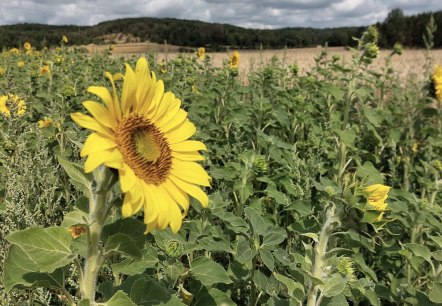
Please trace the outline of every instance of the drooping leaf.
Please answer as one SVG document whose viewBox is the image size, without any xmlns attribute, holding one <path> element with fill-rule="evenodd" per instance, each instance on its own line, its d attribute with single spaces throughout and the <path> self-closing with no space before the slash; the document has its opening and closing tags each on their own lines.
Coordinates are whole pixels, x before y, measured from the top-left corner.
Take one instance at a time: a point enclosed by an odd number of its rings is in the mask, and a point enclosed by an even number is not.
<svg viewBox="0 0 442 306">
<path fill-rule="evenodd" d="M 206 257 L 200 257 L 193 261 L 189 270 L 189 272 L 205 286 L 210 286 L 216 283 L 223 283 L 228 284 L 232 283 L 232 281 L 225 270 L 221 265 Z"/>
</svg>

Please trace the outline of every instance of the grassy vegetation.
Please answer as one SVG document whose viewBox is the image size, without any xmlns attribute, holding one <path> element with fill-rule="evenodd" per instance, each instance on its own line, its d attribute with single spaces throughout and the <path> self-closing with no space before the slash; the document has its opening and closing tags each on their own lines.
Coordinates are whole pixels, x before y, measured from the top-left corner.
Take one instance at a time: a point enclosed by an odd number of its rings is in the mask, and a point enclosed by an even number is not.
<svg viewBox="0 0 442 306">
<path fill-rule="evenodd" d="M 401 50 L 398 46 L 386 57 L 383 71 L 372 69 L 372 62 L 378 55 L 376 30 L 369 28 L 357 41 L 351 61 L 344 63 L 324 50 L 315 55 L 315 66 L 301 76 L 296 62 L 284 64 L 276 57 L 247 76 L 247 82 L 240 81 L 241 58 L 237 69 L 229 68 L 227 56 L 223 67 L 214 67 L 210 58 L 187 54 L 168 61 L 159 61 L 154 54 L 146 54 L 151 69 L 178 98 L 198 129 L 194 137 L 208 147 L 203 165 L 212 178 L 212 186 L 206 190 L 210 199 L 207 209 L 192 199 L 190 211 L 177 235 L 168 229 L 145 235 L 142 214 L 124 220 L 121 215 L 122 194 L 118 182 L 109 192 L 110 216 L 100 237 L 106 255 L 99 273 L 96 301 L 110 305 L 435 305 L 442 303 L 442 221 L 441 198 L 442 106 L 435 97 L 431 77 L 435 63 L 428 55 L 420 77 L 398 79 L 391 65 L 392 57 L 400 56 Z M 0 110 L 0 219 L 1 305 L 88 305 L 87 301 L 81 302 L 80 275 L 86 252 L 88 206 L 87 188 L 96 188 L 92 175 L 84 175 L 80 149 L 89 132 L 75 125 L 70 116 L 72 112 L 86 112 L 81 102 L 98 98 L 86 90 L 90 85 L 111 87 L 104 74 L 122 72 L 126 61 L 133 67 L 138 58 L 111 57 L 109 51 L 91 56 L 63 44 L 58 48 L 43 50 L 6 50 L 0 54 L 0 96 L 7 102 Z M 379 183 L 388 194 L 378 201 L 370 186 Z M 67 229 L 79 224 L 87 228 L 72 237 Z M 58 243 L 37 242 L 39 237 L 52 238 Z M 120 92 L 122 82 L 118 81 L 115 87 Z"/>
</svg>

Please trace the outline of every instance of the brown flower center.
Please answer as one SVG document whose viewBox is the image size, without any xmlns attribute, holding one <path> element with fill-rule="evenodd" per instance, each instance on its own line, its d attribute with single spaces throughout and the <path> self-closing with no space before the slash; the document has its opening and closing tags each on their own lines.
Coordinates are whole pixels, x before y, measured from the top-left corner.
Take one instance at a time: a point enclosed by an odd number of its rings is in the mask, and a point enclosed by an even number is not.
<svg viewBox="0 0 442 306">
<path fill-rule="evenodd" d="M 116 131 L 116 142 L 119 150 L 122 154 L 125 163 L 135 172 L 136 176 L 143 180 L 148 184 L 160 185 L 166 178 L 172 165 L 171 151 L 168 143 L 166 139 L 156 126 L 147 119 L 142 116 L 135 114 L 124 117 Z"/>
</svg>

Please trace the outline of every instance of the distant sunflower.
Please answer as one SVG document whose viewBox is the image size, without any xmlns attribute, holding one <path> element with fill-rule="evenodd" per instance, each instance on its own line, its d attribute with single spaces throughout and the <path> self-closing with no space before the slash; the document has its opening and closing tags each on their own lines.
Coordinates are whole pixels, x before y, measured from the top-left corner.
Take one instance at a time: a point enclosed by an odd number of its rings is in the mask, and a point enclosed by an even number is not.
<svg viewBox="0 0 442 306">
<path fill-rule="evenodd" d="M 25 101 L 18 96 L 18 95 L 13 94 L 10 94 L 6 95 L 0 96 L 0 113 L 4 115 L 6 117 L 10 117 L 11 115 L 12 114 L 20 117 L 24 115 L 26 111 L 26 106 Z"/>
<path fill-rule="evenodd" d="M 234 51 L 230 57 L 229 62 L 229 67 L 232 68 L 238 68 L 239 64 L 240 56 L 238 51 Z"/>
<path fill-rule="evenodd" d="M 441 67 L 437 65 L 436 64 L 434 72 L 431 77 L 433 85 L 435 95 L 437 99 L 441 104 L 442 102 L 442 67 Z"/>
<path fill-rule="evenodd" d="M 26 50 L 30 50 L 31 48 L 31 44 L 29 42 L 25 42 L 24 45 L 24 49 Z"/>
<path fill-rule="evenodd" d="M 68 43 L 68 39 L 67 36 L 62 36 L 62 40 L 64 43 Z"/>
<path fill-rule="evenodd" d="M 7 104 L 8 100 L 8 96 L 6 95 L 2 95 L 4 96 L 0 96 L 0 113 L 7 117 L 10 117 L 11 113 L 10 114 L 10 110 Z"/>
<path fill-rule="evenodd" d="M 90 172 L 102 164 L 118 170 L 121 189 L 125 194 L 122 209 L 122 217 L 129 217 L 144 208 L 144 222 L 147 226 L 146 232 L 170 226 L 174 233 L 178 231 L 189 208 L 189 195 L 197 199 L 206 208 L 208 204 L 208 198 L 198 185 L 209 186 L 210 178 L 204 169 L 194 161 L 204 160 L 198 150 L 206 150 L 205 145 L 198 141 L 187 140 L 196 132 L 195 126 L 188 120 L 186 111 L 180 108 L 181 102 L 170 92 L 164 92 L 164 83 L 157 79 L 154 73 L 150 72 L 145 58 L 139 58 L 135 71 L 127 64 L 122 89 L 121 100 L 117 95 L 114 80 L 120 77 L 106 73 L 113 87 L 113 94 L 107 88 L 92 86 L 87 90 L 104 100 L 104 105 L 90 100 L 82 103 L 93 117 L 77 113 L 72 114 L 73 120 L 81 126 L 94 131 L 87 139 L 81 152 L 81 156 L 88 156 L 85 165 L 85 172 Z"/>
<path fill-rule="evenodd" d="M 50 68 L 49 65 L 42 65 L 44 66 L 40 67 L 40 74 L 43 75 L 50 74 L 51 70 L 50 72 Z"/>
<path fill-rule="evenodd" d="M 206 48 L 200 47 L 197 52 L 198 59 L 199 58 L 202 62 L 205 58 L 205 49 Z"/>
</svg>

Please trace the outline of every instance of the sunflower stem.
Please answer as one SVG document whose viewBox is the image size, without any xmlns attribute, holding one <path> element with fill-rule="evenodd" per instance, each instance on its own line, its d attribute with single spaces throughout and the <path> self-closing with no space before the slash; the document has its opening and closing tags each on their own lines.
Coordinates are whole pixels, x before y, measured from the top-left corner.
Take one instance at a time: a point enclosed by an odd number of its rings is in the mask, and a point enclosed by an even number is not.
<svg viewBox="0 0 442 306">
<path fill-rule="evenodd" d="M 86 257 L 84 262 L 83 279 L 80 284 L 80 288 L 82 299 L 88 299 L 92 306 L 95 302 L 96 286 L 99 271 L 103 263 L 104 259 L 102 247 L 100 245 L 102 230 L 110 210 L 106 206 L 108 192 L 114 181 L 112 172 L 103 166 L 95 170 L 94 177 L 97 184 L 92 197 L 90 200 L 89 215 L 90 221 L 88 234 L 87 249 Z"/>
</svg>

